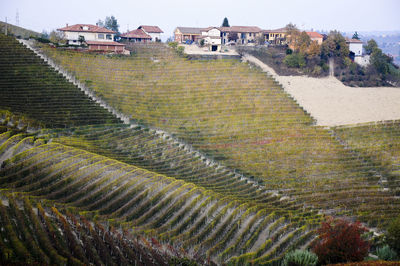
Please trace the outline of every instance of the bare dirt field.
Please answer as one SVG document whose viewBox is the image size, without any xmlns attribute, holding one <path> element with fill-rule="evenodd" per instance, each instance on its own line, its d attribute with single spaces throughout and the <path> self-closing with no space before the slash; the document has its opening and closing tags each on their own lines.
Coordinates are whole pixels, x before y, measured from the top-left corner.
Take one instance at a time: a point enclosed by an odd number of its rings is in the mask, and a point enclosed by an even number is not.
<svg viewBox="0 0 400 266">
<path fill-rule="evenodd" d="M 328 126 L 346 125 L 387 120 L 393 120 L 400 119 L 400 88 L 396 87 L 350 87 L 346 86 L 334 77 L 320 78 L 314 78 L 303 76 L 280 76 L 276 74 L 274 70 L 256 58 L 250 55 L 245 55 L 243 59 L 257 65 L 276 79 L 288 93 L 292 95 L 300 105 L 316 119 L 317 125 Z"/>
</svg>

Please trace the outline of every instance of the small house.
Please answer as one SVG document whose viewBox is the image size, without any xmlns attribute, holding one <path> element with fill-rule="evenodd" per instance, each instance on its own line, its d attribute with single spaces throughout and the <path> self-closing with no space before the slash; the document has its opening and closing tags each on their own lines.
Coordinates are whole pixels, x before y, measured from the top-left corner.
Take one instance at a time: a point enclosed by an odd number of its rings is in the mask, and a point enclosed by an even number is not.
<svg viewBox="0 0 400 266">
<path fill-rule="evenodd" d="M 161 33 L 165 33 L 157 26 L 152 26 L 142 25 L 137 28 L 142 30 L 148 35 L 152 37 L 151 41 L 156 42 L 161 41 Z"/>
<path fill-rule="evenodd" d="M 59 31 L 63 32 L 63 36 L 67 41 L 69 45 L 80 45 L 84 43 L 88 45 L 89 50 L 96 51 L 103 51 L 121 53 L 125 53 L 125 45 L 119 43 L 114 41 L 115 32 L 111 30 L 96 25 L 86 24 L 77 24 L 69 26 L 67 23 L 66 27 L 58 29 Z"/>
<path fill-rule="evenodd" d="M 346 42 L 349 46 L 349 49 L 352 56 L 352 53 L 354 53 L 354 56 L 362 56 L 363 52 L 363 42 L 361 40 L 357 39 L 348 39 L 347 37 Z"/>
<path fill-rule="evenodd" d="M 57 30 L 63 32 L 63 37 L 67 40 L 69 45 L 80 45 L 84 41 L 92 41 L 109 42 L 113 42 L 116 32 L 96 25 L 84 24 L 77 24 L 69 26 L 67 23 L 66 27 Z"/>
<path fill-rule="evenodd" d="M 152 37 L 148 34 L 144 32 L 145 31 L 141 29 L 137 29 L 128 32 L 121 35 L 121 40 L 124 40 L 130 42 L 139 42 L 143 43 L 150 42 L 152 39 Z"/>
<path fill-rule="evenodd" d="M 201 32 L 203 29 L 204 28 L 188 27 L 177 27 L 174 31 L 174 38 L 176 42 L 181 43 L 188 43 L 197 42 L 201 37 Z"/>
<path fill-rule="evenodd" d="M 262 36 L 262 31 L 259 27 L 255 26 L 233 26 L 229 27 L 220 27 L 219 29 L 221 32 L 222 44 L 228 44 L 228 42 L 235 42 L 236 44 L 240 44 L 244 45 L 249 44 L 256 43 L 257 39 Z"/>
<path fill-rule="evenodd" d="M 201 31 L 201 37 L 204 41 L 204 44 L 208 47 L 210 51 L 220 51 L 221 49 L 221 31 L 216 27 L 210 27 L 202 30 Z"/>
<path fill-rule="evenodd" d="M 320 45 L 321 45 L 323 41 L 323 35 L 322 35 L 317 32 L 306 32 L 308 36 L 309 36 L 311 40 L 317 42 L 319 46 Z"/>
<path fill-rule="evenodd" d="M 278 28 L 280 29 L 270 30 L 263 30 L 263 33 L 265 40 L 266 41 L 271 44 L 281 45 L 286 44 L 286 40 L 287 30 L 286 28 Z"/>
</svg>

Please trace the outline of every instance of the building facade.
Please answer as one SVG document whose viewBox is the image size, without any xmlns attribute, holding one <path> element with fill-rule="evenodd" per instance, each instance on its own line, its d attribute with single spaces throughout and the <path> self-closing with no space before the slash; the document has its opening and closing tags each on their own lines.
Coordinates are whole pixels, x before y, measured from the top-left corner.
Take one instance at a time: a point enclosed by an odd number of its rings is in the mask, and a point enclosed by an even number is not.
<svg viewBox="0 0 400 266">
<path fill-rule="evenodd" d="M 116 32 L 110 30 L 105 28 L 94 25 L 88 24 L 76 24 L 71 26 L 67 26 L 63 28 L 57 30 L 63 32 L 63 37 L 67 40 L 69 45 L 79 45 L 83 43 L 81 42 L 88 41 L 111 42 L 114 42 L 114 37 Z"/>
<path fill-rule="evenodd" d="M 121 40 L 124 40 L 130 42 L 139 42 L 143 43 L 150 42 L 152 41 L 152 37 L 141 29 L 137 29 L 128 32 L 121 35 Z"/>
<path fill-rule="evenodd" d="M 152 26 L 142 25 L 137 28 L 142 30 L 148 35 L 152 37 L 151 41 L 156 42 L 161 41 L 161 33 L 165 33 L 157 26 Z"/>
</svg>

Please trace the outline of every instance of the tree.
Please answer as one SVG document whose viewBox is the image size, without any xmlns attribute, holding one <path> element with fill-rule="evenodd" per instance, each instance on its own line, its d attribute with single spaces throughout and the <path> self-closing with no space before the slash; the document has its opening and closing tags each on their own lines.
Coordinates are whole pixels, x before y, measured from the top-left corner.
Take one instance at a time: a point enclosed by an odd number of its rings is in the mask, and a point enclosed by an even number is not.
<svg viewBox="0 0 400 266">
<path fill-rule="evenodd" d="M 378 48 L 378 46 L 375 40 L 374 39 L 370 39 L 367 43 L 368 44 L 364 46 L 365 50 L 368 55 L 371 55 L 374 50 Z"/>
<path fill-rule="evenodd" d="M 118 33 L 119 31 L 119 25 L 116 18 L 113 16 L 109 17 L 107 16 L 104 23 L 104 27 L 110 30 L 114 31 Z"/>
<path fill-rule="evenodd" d="M 321 47 L 316 41 L 312 41 L 307 50 L 307 55 L 308 59 L 310 59 L 319 58 L 321 53 Z"/>
<path fill-rule="evenodd" d="M 321 56 L 326 59 L 329 57 L 334 57 L 341 58 L 343 61 L 349 54 L 349 48 L 347 44 L 345 39 L 340 32 L 336 31 L 331 31 L 328 36 L 325 42 L 324 41 L 321 47 Z"/>
<path fill-rule="evenodd" d="M 314 245 L 313 248 L 314 253 L 318 256 L 320 265 L 330 264 L 361 261 L 368 255 L 369 249 L 369 242 L 362 239 L 362 234 L 369 232 L 366 228 L 362 226 L 360 222 L 351 223 L 342 219 L 335 219 L 329 216 L 326 220 L 322 222 L 321 226 L 318 230 L 319 238 Z"/>
<path fill-rule="evenodd" d="M 294 53 L 286 56 L 283 61 L 288 67 L 299 68 L 305 67 L 306 63 L 304 54 L 300 53 Z"/>
<path fill-rule="evenodd" d="M 360 39 L 358 35 L 357 31 L 353 34 L 352 39 L 355 39 L 360 40 Z"/>
<path fill-rule="evenodd" d="M 222 27 L 230 27 L 227 17 L 224 18 L 221 28 Z"/>
<path fill-rule="evenodd" d="M 104 27 L 104 23 L 100 18 L 96 23 L 96 25 L 100 27 Z"/>
<path fill-rule="evenodd" d="M 53 43 L 58 44 L 66 44 L 66 41 L 64 37 L 62 32 L 56 31 L 53 30 L 50 34 L 49 36 L 49 40 Z"/>
<path fill-rule="evenodd" d="M 391 222 L 388 227 L 386 237 L 386 241 L 391 248 L 400 256 L 400 216 L 399 216 Z"/>
</svg>

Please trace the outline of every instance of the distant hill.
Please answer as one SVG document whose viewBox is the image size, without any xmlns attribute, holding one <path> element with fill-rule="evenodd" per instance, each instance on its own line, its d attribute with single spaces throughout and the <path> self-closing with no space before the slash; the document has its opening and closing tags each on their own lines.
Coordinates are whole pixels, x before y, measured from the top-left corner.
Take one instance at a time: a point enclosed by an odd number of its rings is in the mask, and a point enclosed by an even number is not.
<svg viewBox="0 0 400 266">
<path fill-rule="evenodd" d="M 0 31 L 1 33 L 5 33 L 5 29 L 7 24 L 7 28 L 8 34 L 11 34 L 15 36 L 19 36 L 22 38 L 28 38 L 31 36 L 40 37 L 41 35 L 40 33 L 20 27 L 7 23 L 0 21 Z"/>
</svg>

